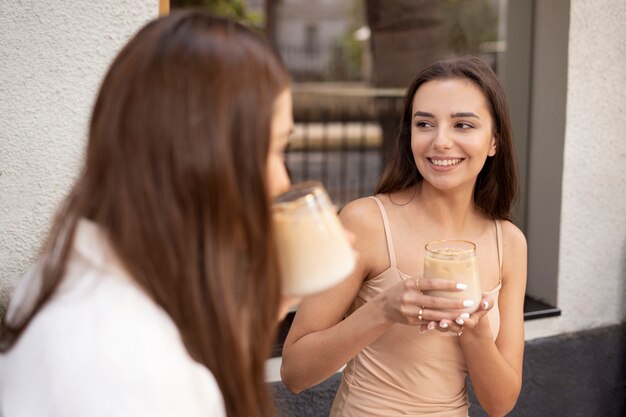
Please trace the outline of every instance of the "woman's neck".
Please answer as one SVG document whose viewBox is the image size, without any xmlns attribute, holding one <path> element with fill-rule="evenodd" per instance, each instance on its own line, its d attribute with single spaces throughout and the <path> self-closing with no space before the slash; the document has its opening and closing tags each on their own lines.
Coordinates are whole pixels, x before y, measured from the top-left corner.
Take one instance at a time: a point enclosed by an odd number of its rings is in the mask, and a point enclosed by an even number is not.
<svg viewBox="0 0 626 417">
<path fill-rule="evenodd" d="M 447 230 L 458 233 L 462 232 L 467 230 L 467 226 L 476 215 L 478 210 L 473 201 L 473 187 L 465 187 L 454 190 L 442 191 L 433 187 L 428 183 L 423 181 L 416 185 L 417 189 L 416 196 L 420 208 L 429 220 Z"/>
</svg>

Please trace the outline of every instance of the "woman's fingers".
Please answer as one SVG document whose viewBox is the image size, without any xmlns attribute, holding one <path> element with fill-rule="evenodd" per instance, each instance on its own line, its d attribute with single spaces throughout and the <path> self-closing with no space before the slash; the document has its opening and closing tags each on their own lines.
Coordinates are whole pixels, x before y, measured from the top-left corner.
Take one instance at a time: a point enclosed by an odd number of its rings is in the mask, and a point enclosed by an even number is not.
<svg viewBox="0 0 626 417">
<path fill-rule="evenodd" d="M 401 310 L 403 315 L 415 323 L 419 322 L 428 324 L 430 321 L 438 322 L 445 319 L 450 320 L 454 320 L 460 315 L 459 311 L 451 311 L 441 310 L 413 305 L 402 305 Z"/>
<path fill-rule="evenodd" d="M 427 326 L 431 323 L 428 321 L 423 330 L 430 330 L 435 329 L 440 332 L 449 332 L 459 334 L 467 330 L 471 330 L 478 325 L 479 321 L 492 309 L 495 303 L 495 297 L 491 294 L 485 293 L 478 308 L 475 312 L 470 314 L 466 313 L 461 313 L 452 318 L 445 318 L 438 321 L 434 327 L 433 325 Z M 432 315 L 426 311 L 429 314 L 425 314 L 425 319 L 430 319 L 431 316 L 435 316 L 436 314 Z"/>
<path fill-rule="evenodd" d="M 445 319 L 436 323 L 436 330 L 443 333 L 450 331 L 450 329 L 452 321 L 447 319 Z"/>
<path fill-rule="evenodd" d="M 457 317 L 453 319 L 445 319 L 438 321 L 436 329 L 441 332 L 447 332 L 458 333 L 468 329 L 472 329 L 478 325 L 479 320 L 487 313 L 486 311 L 469 314 L 470 313 L 462 313 Z"/>
<path fill-rule="evenodd" d="M 483 297 L 479 306 L 479 308 L 477 312 L 481 311 L 488 312 L 494 306 L 495 302 L 495 297 L 493 294 L 487 293 L 483 293 Z"/>
<path fill-rule="evenodd" d="M 438 323 L 445 319 L 452 320 L 456 319 L 463 310 L 474 305 L 474 301 L 470 299 L 432 296 L 424 293 L 420 290 L 426 291 L 431 290 L 461 291 L 454 281 L 439 279 L 430 279 L 418 278 L 404 281 L 404 289 L 400 299 L 400 313 L 404 316 L 408 323 L 417 324 L 417 323 L 427 325 L 432 321 L 431 330 L 439 327 Z"/>
<path fill-rule="evenodd" d="M 453 333 L 457 333 L 461 331 L 466 327 L 457 324 L 454 320 L 445 319 L 435 323 L 435 324 L 430 327 L 425 326 L 425 330 L 429 330 L 434 329 L 442 333 L 446 333 L 448 332 Z"/>
<path fill-rule="evenodd" d="M 454 281 L 443 279 L 417 277 L 413 279 L 408 279 L 403 282 L 403 289 L 400 294 L 399 313 L 404 317 L 402 321 L 411 324 L 419 324 L 422 330 L 454 331 L 458 332 L 465 322 L 471 319 L 477 321 L 493 307 L 494 297 L 486 292 L 478 306 L 468 297 L 463 297 L 463 292 L 466 287 L 463 283 L 458 283 Z M 447 291 L 457 293 L 455 298 L 450 297 L 429 295 L 428 291 Z M 476 307 L 476 312 L 471 316 L 463 312 L 469 307 Z"/>
<path fill-rule="evenodd" d="M 453 298 L 432 296 L 417 292 L 409 291 L 404 294 L 402 300 L 403 304 L 412 305 L 429 308 L 429 309 L 446 310 L 462 310 L 475 305 L 474 301 L 469 298 L 466 299 L 462 298 Z"/>
<path fill-rule="evenodd" d="M 429 278 L 418 277 L 418 278 L 414 280 L 417 288 L 421 291 L 429 291 L 433 290 L 457 292 L 466 290 L 468 286 L 464 283 L 445 279 Z"/>
</svg>

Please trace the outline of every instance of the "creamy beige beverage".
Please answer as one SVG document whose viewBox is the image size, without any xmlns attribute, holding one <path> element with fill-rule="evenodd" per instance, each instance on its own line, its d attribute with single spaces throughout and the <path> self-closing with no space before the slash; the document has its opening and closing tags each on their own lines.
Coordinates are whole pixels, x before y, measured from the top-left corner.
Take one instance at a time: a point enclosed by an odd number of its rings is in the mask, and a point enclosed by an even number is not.
<svg viewBox="0 0 626 417">
<path fill-rule="evenodd" d="M 471 313 L 476 311 L 482 298 L 482 291 L 477 269 L 475 244 L 471 242 L 458 240 L 442 240 L 427 243 L 424 258 L 424 278 L 433 278 L 446 279 L 467 284 L 468 288 L 462 291 L 428 291 L 428 295 L 456 298 L 475 301 L 472 306 L 463 308 L 461 311 Z"/>
<path fill-rule="evenodd" d="M 353 271 L 356 261 L 355 255 L 335 211 L 334 207 L 320 183 L 310 182 L 294 186 L 291 190 L 276 199 L 273 210 L 279 260 L 283 277 L 283 292 L 288 295 L 303 296 L 322 291 L 339 283 Z"/>
</svg>

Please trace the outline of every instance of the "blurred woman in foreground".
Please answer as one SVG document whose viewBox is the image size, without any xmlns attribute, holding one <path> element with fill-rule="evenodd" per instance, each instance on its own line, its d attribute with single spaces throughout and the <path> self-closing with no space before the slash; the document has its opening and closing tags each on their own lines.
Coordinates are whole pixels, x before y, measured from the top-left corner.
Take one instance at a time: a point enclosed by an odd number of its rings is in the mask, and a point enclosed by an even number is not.
<svg viewBox="0 0 626 417">
<path fill-rule="evenodd" d="M 281 306 L 280 278 L 274 246 L 270 204 L 271 197 L 289 186 L 282 155 L 293 124 L 288 75 L 280 61 L 255 33 L 241 25 L 197 11 L 174 14 L 148 23 L 119 53 L 104 79 L 92 115 L 84 167 L 59 213 L 40 259 L 24 279 L 13 298 L 1 327 L 0 384 L 0 415 L 9 416 L 267 416 L 273 412 L 264 384 L 264 363 L 270 351 Z"/>
</svg>

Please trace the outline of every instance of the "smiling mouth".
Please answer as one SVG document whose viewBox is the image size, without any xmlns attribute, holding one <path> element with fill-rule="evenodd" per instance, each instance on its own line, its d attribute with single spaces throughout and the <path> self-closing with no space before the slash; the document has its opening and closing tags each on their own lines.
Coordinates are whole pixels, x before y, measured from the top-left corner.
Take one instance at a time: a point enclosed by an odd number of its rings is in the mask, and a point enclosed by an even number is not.
<svg viewBox="0 0 626 417">
<path fill-rule="evenodd" d="M 459 164 L 463 159 L 464 158 L 444 159 L 437 159 L 427 158 L 433 165 L 438 166 L 451 166 Z"/>
</svg>

